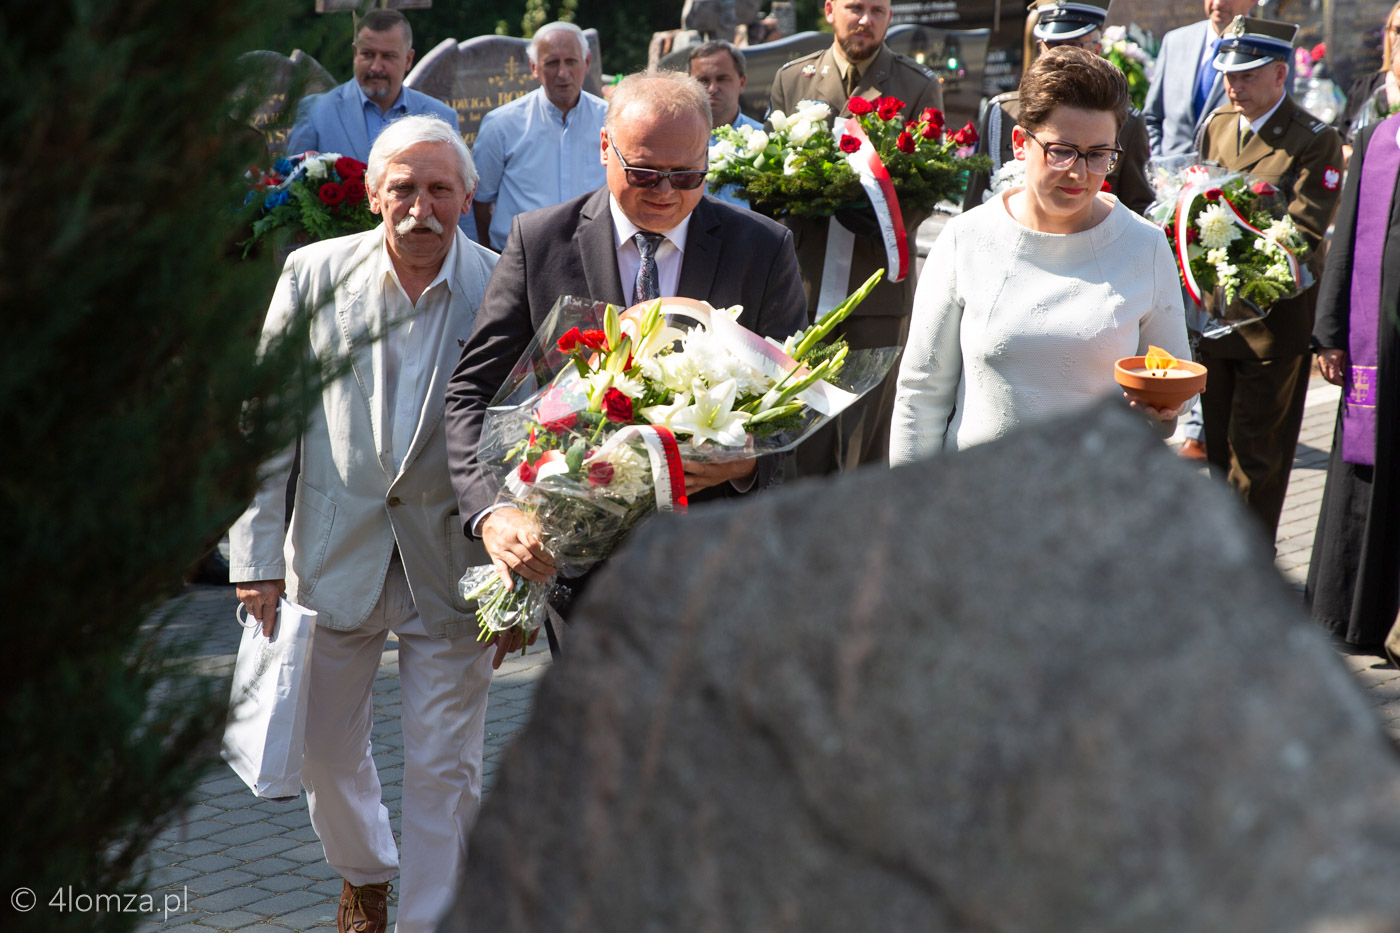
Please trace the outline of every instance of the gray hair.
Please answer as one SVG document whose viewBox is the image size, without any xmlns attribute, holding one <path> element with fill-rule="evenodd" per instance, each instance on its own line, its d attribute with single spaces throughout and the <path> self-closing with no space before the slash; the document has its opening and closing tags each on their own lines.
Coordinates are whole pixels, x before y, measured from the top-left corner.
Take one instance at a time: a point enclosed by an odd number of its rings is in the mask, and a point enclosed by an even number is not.
<svg viewBox="0 0 1400 933">
<path fill-rule="evenodd" d="M 538 45 L 541 40 L 551 34 L 559 32 L 566 32 L 576 37 L 580 50 L 580 57 L 585 60 L 589 59 L 590 51 L 588 43 L 583 31 L 576 24 L 560 21 L 556 21 L 544 25 L 536 31 L 527 48 L 528 60 L 533 64 L 538 65 Z"/>
<path fill-rule="evenodd" d="M 392 122 L 382 131 L 370 151 L 364 182 L 370 191 L 377 190 L 387 163 L 391 158 L 416 145 L 427 143 L 447 144 L 452 146 L 458 158 L 461 179 L 468 191 L 475 190 L 478 178 L 470 153 L 461 136 L 451 125 L 437 116 L 424 114 L 404 116 Z"/>
<path fill-rule="evenodd" d="M 689 74 L 663 69 L 630 74 L 615 86 L 610 96 L 604 124 L 611 138 L 614 134 L 616 121 L 625 109 L 635 106 L 644 107 L 659 116 L 674 120 L 692 113 L 701 118 L 708 134 L 713 127 L 708 95 L 703 85 Z"/>
<path fill-rule="evenodd" d="M 687 61 L 688 65 L 693 63 L 696 59 L 724 53 L 728 54 L 733 62 L 738 76 L 742 78 L 746 76 L 746 62 L 744 54 L 733 43 L 722 40 L 712 40 L 695 47 L 689 54 Z"/>
</svg>

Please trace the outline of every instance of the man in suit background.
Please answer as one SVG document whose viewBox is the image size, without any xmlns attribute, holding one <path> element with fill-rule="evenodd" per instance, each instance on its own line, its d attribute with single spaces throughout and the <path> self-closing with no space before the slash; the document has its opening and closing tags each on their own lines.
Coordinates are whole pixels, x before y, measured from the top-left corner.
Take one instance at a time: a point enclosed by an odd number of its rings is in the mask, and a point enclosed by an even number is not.
<svg viewBox="0 0 1400 933">
<path fill-rule="evenodd" d="M 836 121 L 851 116 L 846 104 L 851 97 L 894 97 L 904 102 L 902 114 L 907 121 L 917 120 L 926 108 L 942 110 L 941 84 L 934 72 L 888 48 L 883 42 L 892 17 L 889 0 L 825 0 L 825 16 L 835 33 L 830 47 L 786 63 L 776 75 L 770 94 L 770 111 L 793 112 L 801 100 L 826 101 Z M 856 210 L 830 218 L 783 218 L 793 232 L 811 319 L 834 306 L 887 262 L 884 243 L 870 212 Z M 897 365 L 882 384 L 803 444 L 794 457 L 796 475 L 820 475 L 887 460 Z M 885 279 L 837 330 L 853 349 L 903 346 L 908 330 L 915 280 L 912 271 L 900 284 Z M 927 215 L 905 210 L 902 217 L 912 251 L 918 228 Z M 849 257 L 849 271 L 841 276 L 839 262 L 828 272 L 829 242 L 831 259 Z"/>
<path fill-rule="evenodd" d="M 714 40 L 695 47 L 689 54 L 688 63 L 689 74 L 704 86 L 709 97 L 713 129 L 723 126 L 761 128 L 763 124 L 741 113 L 740 99 L 747 83 L 745 58 L 742 52 L 731 43 L 721 40 Z M 736 185 L 729 185 L 714 194 L 727 203 L 748 208 L 748 202 Z M 717 141 L 711 136 L 711 146 Z"/>
<path fill-rule="evenodd" d="M 335 152 L 365 161 L 376 138 L 393 119 L 409 114 L 432 114 L 459 130 L 456 112 L 441 101 L 403 86 L 403 81 L 413 62 L 412 34 L 407 19 L 398 10 L 376 9 L 362 16 L 354 43 L 353 78 L 325 93 L 304 99 L 296 122 L 288 137 L 287 150 L 290 155 L 306 151 Z"/>
<path fill-rule="evenodd" d="M 496 256 L 460 234 L 455 222 L 468 208 L 477 178 L 458 130 L 437 117 L 406 116 L 384 131 L 369 154 L 366 178 L 371 208 L 385 223 L 372 231 L 314 243 L 292 253 L 279 281 L 264 328 L 264 342 L 284 337 L 304 342 L 306 360 L 345 363 L 308 403 L 291 527 L 285 526 L 285 493 L 292 449 L 273 456 L 256 500 L 231 531 L 230 577 L 240 599 L 271 635 L 281 594 L 319 613 L 311 654 L 303 773 L 312 822 L 331 866 L 345 878 L 338 913 L 338 930 L 385 931 L 389 881 L 400 874 L 399 933 L 428 933 L 448 905 L 480 800 L 485 712 L 491 673 L 489 651 L 477 643 L 475 616 L 456 588 L 457 579 L 486 556 L 466 547 L 448 471 L 442 397 L 461 339 L 469 332 Z M 388 631 L 397 634 L 403 703 L 404 759 L 401 866 L 370 748 L 372 688 Z"/>
<path fill-rule="evenodd" d="M 1197 136 L 1206 119 L 1225 99 L 1225 88 L 1219 73 L 1213 66 L 1217 43 L 1235 17 L 1247 14 L 1254 5 L 1254 0 L 1203 0 L 1206 19 L 1167 32 L 1163 37 L 1144 107 L 1144 115 L 1153 157 L 1193 155 L 1197 152 Z"/>
<path fill-rule="evenodd" d="M 1033 31 L 1039 54 L 1050 48 L 1072 45 L 1101 55 L 1102 30 L 1111 6 L 1111 0 L 1036 0 L 1031 14 L 1036 20 Z M 1147 178 L 1149 143 L 1142 114 L 1133 108 L 1120 130 L 1118 144 L 1124 153 L 1106 179 L 1110 191 L 1130 209 L 1142 215 L 1155 198 L 1155 192 Z M 992 156 L 992 172 L 1013 159 L 1012 130 L 1018 124 L 1020 108 L 1019 90 L 1012 90 L 985 100 L 979 119 L 977 152 Z M 978 172 L 970 178 L 963 202 L 964 211 L 980 204 L 990 195 L 990 174 Z"/>
<path fill-rule="evenodd" d="M 1277 302 L 1264 320 L 1243 326 L 1229 335 L 1200 342 L 1200 360 L 1208 367 L 1207 387 L 1202 397 L 1208 459 L 1214 475 L 1224 475 L 1264 525 L 1270 542 L 1275 538 L 1305 404 L 1317 291 L 1315 285 L 1299 296 Z M 1213 63 L 1223 75 L 1229 102 L 1208 116 L 1201 133 L 1200 158 L 1252 175 L 1276 187 L 1288 202 L 1289 215 L 1316 251 L 1337 207 L 1343 162 L 1340 135 L 1294 102 L 1285 89 L 1296 25 L 1237 16 L 1226 32 Z M 1311 266 L 1320 274 L 1316 253 Z"/>
<path fill-rule="evenodd" d="M 529 517 L 512 506 L 493 507 L 498 485 L 476 455 L 485 409 L 560 296 L 569 295 L 627 306 L 656 297 L 681 296 L 705 300 L 717 307 L 743 305 L 740 323 L 758 334 L 782 338 L 806 326 L 805 305 L 790 232 L 771 220 L 703 195 L 711 112 L 705 90 L 694 78 L 675 72 L 661 71 L 629 76 L 614 89 L 600 140 L 600 155 L 608 176 L 606 187 L 560 205 L 518 215 L 488 287 L 476 323 L 447 389 L 447 415 L 451 469 L 466 532 L 480 538 L 503 578 L 513 571 L 531 580 L 545 581 L 555 568 Z M 724 464 L 686 463 L 686 493 L 694 502 L 763 488 L 772 474 L 771 457 Z M 514 646 L 502 645 L 498 659 Z"/>
</svg>

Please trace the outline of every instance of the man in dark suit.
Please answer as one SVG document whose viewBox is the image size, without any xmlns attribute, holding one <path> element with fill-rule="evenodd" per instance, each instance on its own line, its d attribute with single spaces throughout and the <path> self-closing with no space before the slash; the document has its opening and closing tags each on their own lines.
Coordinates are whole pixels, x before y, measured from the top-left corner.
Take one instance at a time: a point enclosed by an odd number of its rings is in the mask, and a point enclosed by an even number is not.
<svg viewBox="0 0 1400 933">
<path fill-rule="evenodd" d="M 498 570 L 541 582 L 553 574 L 554 564 L 525 514 L 510 506 L 493 508 L 498 485 L 476 455 L 485 409 L 560 296 L 570 295 L 628 306 L 653 297 L 681 296 L 706 300 L 716 307 L 743 305 L 739 323 L 759 334 L 782 339 L 806 326 L 805 301 L 790 232 L 773 221 L 705 196 L 703 186 L 711 117 L 705 88 L 688 75 L 664 71 L 630 76 L 615 88 L 599 143 L 608 186 L 562 204 L 517 215 L 447 390 L 448 447 L 453 481 L 467 534 L 480 537 Z M 773 471 L 769 458 L 722 464 L 686 463 L 686 494 L 696 501 L 763 488 Z"/>
<path fill-rule="evenodd" d="M 904 102 L 902 114 L 907 121 L 917 120 L 926 108 L 942 109 L 943 99 L 940 81 L 930 69 L 892 51 L 883 41 L 893 15 L 888 0 L 825 0 L 825 16 L 835 33 L 831 47 L 786 63 L 776 75 L 770 93 L 770 111 L 793 112 L 801 100 L 825 100 L 838 121 L 851 116 L 846 103 L 852 97 L 894 97 Z M 792 229 L 812 318 L 836 305 L 888 261 L 883 240 L 868 209 L 841 213 L 835 218 L 786 218 L 783 222 Z M 798 448 L 795 460 L 797 475 L 819 475 L 849 469 L 864 463 L 887 462 L 897 365 L 882 384 Z M 837 331 L 853 349 L 902 346 L 907 336 L 916 276 L 911 272 L 901 283 L 884 280 Z M 903 220 L 911 251 L 925 214 L 904 210 Z M 827 268 L 827 258 L 849 257 L 848 269 Z"/>
<path fill-rule="evenodd" d="M 1274 539 L 1287 487 L 1305 403 L 1317 291 L 1314 286 L 1298 296 L 1277 302 L 1264 320 L 1245 325 L 1223 337 L 1200 341 L 1200 359 L 1208 368 L 1207 390 L 1202 394 L 1207 454 L 1212 473 L 1226 476 Z M 1203 126 L 1200 158 L 1256 177 L 1276 187 L 1289 202 L 1289 215 L 1315 251 L 1319 247 L 1338 204 L 1343 148 L 1337 132 L 1299 107 L 1284 90 L 1296 25 L 1237 17 L 1224 36 L 1214 66 L 1222 72 L 1230 103 L 1211 114 Z"/>
</svg>

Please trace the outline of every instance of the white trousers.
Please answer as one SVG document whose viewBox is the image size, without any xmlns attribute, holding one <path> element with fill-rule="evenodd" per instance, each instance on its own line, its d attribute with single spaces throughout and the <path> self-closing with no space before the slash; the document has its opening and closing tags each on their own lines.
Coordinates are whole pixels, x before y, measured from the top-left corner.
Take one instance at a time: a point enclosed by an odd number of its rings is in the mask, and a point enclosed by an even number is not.
<svg viewBox="0 0 1400 933">
<path fill-rule="evenodd" d="M 480 804 L 484 732 L 492 653 L 470 638 L 438 639 L 427 634 L 415 609 L 398 554 L 394 554 L 379 602 L 363 626 L 349 632 L 318 628 L 312 650 L 303 773 L 312 824 L 323 846 L 327 862 L 354 886 L 400 878 L 394 897 L 397 933 L 429 933 L 452 902 L 467 848 L 467 838 Z M 398 636 L 404 758 L 402 785 L 402 862 L 397 852 L 371 749 L 372 691 L 388 631 Z"/>
</svg>

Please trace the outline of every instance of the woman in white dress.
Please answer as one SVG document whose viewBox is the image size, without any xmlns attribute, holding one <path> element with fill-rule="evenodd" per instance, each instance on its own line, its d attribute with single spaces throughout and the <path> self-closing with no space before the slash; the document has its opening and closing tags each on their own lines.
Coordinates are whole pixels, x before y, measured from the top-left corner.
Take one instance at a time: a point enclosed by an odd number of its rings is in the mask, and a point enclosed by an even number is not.
<svg viewBox="0 0 1400 933">
<path fill-rule="evenodd" d="M 1020 122 L 1013 130 L 1013 152 L 1025 165 L 1025 182 L 950 220 L 927 257 L 917 288 L 908 340 L 899 372 L 890 451 L 892 466 L 995 439 L 1023 423 L 1039 422 L 1081 409 L 1116 388 L 1114 361 L 1146 352 L 1153 343 L 1184 359 L 1190 356 L 1177 269 L 1163 232 L 1100 189 L 1120 154 L 1116 138 L 1130 107 L 1126 81 L 1118 69 L 1092 52 L 1061 46 L 1039 57 L 1022 78 Z M 1180 410 L 1162 410 L 1130 403 L 1169 435 Z"/>
</svg>

